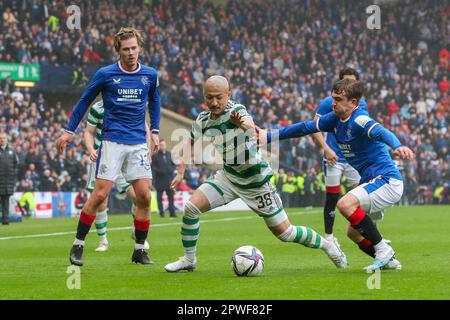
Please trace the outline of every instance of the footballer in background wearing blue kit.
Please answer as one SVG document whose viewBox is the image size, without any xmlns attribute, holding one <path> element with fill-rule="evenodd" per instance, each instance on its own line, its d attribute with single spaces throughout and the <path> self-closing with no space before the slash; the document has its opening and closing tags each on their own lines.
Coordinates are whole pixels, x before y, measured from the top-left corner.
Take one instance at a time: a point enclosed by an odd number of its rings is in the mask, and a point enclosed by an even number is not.
<svg viewBox="0 0 450 320">
<path fill-rule="evenodd" d="M 330 241 L 334 241 L 337 246 L 340 246 L 337 239 L 333 234 L 333 229 L 335 217 L 335 209 L 341 193 L 341 178 L 344 176 L 347 182 L 353 186 L 359 185 L 360 177 L 356 169 L 350 166 L 338 147 L 334 133 L 328 132 L 325 140 L 321 132 L 313 134 L 314 139 L 324 151 L 323 166 L 326 189 L 326 196 L 323 210 L 325 238 Z M 333 98 L 330 96 L 321 100 L 315 116 L 316 119 L 333 111 Z M 339 71 L 339 79 L 348 79 L 359 80 L 359 73 L 353 68 L 347 67 Z M 366 110 L 366 102 L 361 99 L 358 107 L 363 110 Z"/>
<path fill-rule="evenodd" d="M 269 142 L 277 138 L 281 140 L 291 138 L 299 137 L 321 131 L 334 133 L 338 147 L 349 164 L 358 171 L 361 177 L 359 186 L 352 190 L 338 202 L 338 208 L 350 223 L 352 229 L 361 235 L 367 250 L 362 250 L 375 258 L 373 264 L 365 269 L 372 270 L 383 267 L 388 268 L 395 259 L 393 250 L 384 240 L 369 215 L 378 212 L 397 203 L 401 198 L 403 191 L 403 183 L 401 174 L 390 156 L 386 145 L 392 148 L 396 153 L 405 158 L 412 158 L 412 151 L 402 145 L 395 135 L 371 118 L 368 113 L 357 106 L 362 94 L 363 86 L 360 81 L 345 79 L 336 82 L 333 87 L 334 111 L 312 121 L 302 122 L 282 128 L 279 132 L 267 133 L 267 141 Z M 342 108 L 343 98 L 349 107 L 353 105 L 344 112 Z M 357 201 L 355 202 L 348 194 L 352 195 Z M 341 115 L 345 113 L 345 117 Z"/>
<path fill-rule="evenodd" d="M 158 143 L 160 112 L 159 84 L 156 69 L 140 64 L 138 59 L 143 43 L 142 36 L 135 28 L 122 28 L 114 37 L 114 46 L 120 57 L 118 62 L 99 69 L 93 77 L 73 110 L 66 132 L 71 133 L 75 131 L 94 99 L 101 93 L 104 107 L 103 129 L 97 162 L 96 182 L 93 193 L 81 213 L 75 241 L 71 251 L 70 258 L 71 263 L 77 265 L 83 265 L 82 256 L 85 238 L 95 218 L 98 206 L 109 193 L 112 183 L 121 173 L 127 182 L 132 182 L 136 195 L 137 206 L 134 219 L 136 243 L 132 258 L 133 263 L 152 264 L 144 249 L 150 223 L 150 190 L 152 175 L 148 156 L 149 154 L 145 119 L 147 102 L 150 116 L 151 137 L 156 147 Z M 58 149 L 62 150 L 68 140 L 67 133 L 57 140 Z"/>
</svg>

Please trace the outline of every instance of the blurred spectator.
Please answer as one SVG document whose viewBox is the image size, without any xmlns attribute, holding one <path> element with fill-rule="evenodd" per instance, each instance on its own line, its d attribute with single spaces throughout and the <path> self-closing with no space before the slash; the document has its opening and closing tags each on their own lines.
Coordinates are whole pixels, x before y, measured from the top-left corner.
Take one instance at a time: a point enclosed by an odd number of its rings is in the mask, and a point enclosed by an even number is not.
<svg viewBox="0 0 450 320">
<path fill-rule="evenodd" d="M 157 154 L 153 155 L 151 164 L 153 177 L 153 185 L 156 190 L 159 213 L 160 217 L 164 217 L 164 209 L 162 200 L 164 192 L 165 192 L 168 198 L 169 206 L 169 212 L 171 217 L 176 217 L 174 202 L 174 191 L 170 188 L 170 184 L 175 172 L 175 165 L 172 159 L 171 153 L 167 149 L 167 144 L 162 138 L 160 141 L 160 149 Z"/>
<path fill-rule="evenodd" d="M 23 193 L 21 198 L 17 203 L 17 204 L 22 215 L 26 217 L 30 217 L 34 215 L 36 205 L 34 195 L 30 187 L 29 189 L 24 192 Z"/>
<path fill-rule="evenodd" d="M 0 202 L 2 214 L 2 225 L 9 225 L 9 206 L 10 198 L 14 191 L 17 179 L 18 169 L 18 158 L 16 153 L 13 147 L 8 144 L 8 137 L 5 132 L 0 132 L 0 198 Z"/>
<path fill-rule="evenodd" d="M 51 172 L 48 168 L 44 170 L 43 175 L 41 179 L 40 186 L 40 191 L 47 192 L 53 192 L 58 191 L 57 185 L 55 180 L 54 177 L 51 176 Z"/>
<path fill-rule="evenodd" d="M 75 191 L 73 187 L 72 179 L 70 175 L 66 172 L 64 172 L 63 177 L 64 175 L 64 180 L 62 184 L 61 185 L 61 190 L 59 191 L 66 192 L 70 192 Z"/>
</svg>

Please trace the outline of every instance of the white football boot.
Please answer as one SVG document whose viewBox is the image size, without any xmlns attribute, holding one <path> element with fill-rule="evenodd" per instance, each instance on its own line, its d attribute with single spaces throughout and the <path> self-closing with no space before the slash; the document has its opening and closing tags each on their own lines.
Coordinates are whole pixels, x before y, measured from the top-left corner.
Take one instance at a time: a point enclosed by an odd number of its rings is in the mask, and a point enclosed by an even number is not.
<svg viewBox="0 0 450 320">
<path fill-rule="evenodd" d="M 177 272 L 179 271 L 186 270 L 190 272 L 194 271 L 196 267 L 196 259 L 193 260 L 195 261 L 191 261 L 184 256 L 180 257 L 177 261 L 168 264 L 164 267 L 167 272 Z"/>
<path fill-rule="evenodd" d="M 381 268 L 383 270 L 401 270 L 402 268 L 402 266 L 399 260 L 398 260 L 393 257 L 386 265 Z"/>
<path fill-rule="evenodd" d="M 394 257 L 395 253 L 391 246 L 387 244 L 386 244 L 385 240 L 382 240 L 384 243 L 381 248 L 377 249 L 375 253 L 375 258 L 373 264 L 364 268 L 368 273 L 369 273 L 381 268 L 390 262 L 393 257 Z"/>
<path fill-rule="evenodd" d="M 326 244 L 323 248 L 323 249 L 326 253 L 328 256 L 336 266 L 336 267 L 340 269 L 344 269 L 348 267 L 348 264 L 346 256 L 344 253 L 337 244 L 337 241 L 328 240 L 324 239 L 326 240 L 328 244 Z"/>
<path fill-rule="evenodd" d="M 324 236 L 326 240 L 333 242 L 339 249 L 339 250 L 343 251 L 342 250 L 337 238 L 332 234 L 329 235 L 327 234 Z"/>
<path fill-rule="evenodd" d="M 108 250 L 109 246 L 108 240 L 105 238 L 101 240 L 100 241 L 98 247 L 94 250 L 97 252 L 104 252 Z"/>
</svg>

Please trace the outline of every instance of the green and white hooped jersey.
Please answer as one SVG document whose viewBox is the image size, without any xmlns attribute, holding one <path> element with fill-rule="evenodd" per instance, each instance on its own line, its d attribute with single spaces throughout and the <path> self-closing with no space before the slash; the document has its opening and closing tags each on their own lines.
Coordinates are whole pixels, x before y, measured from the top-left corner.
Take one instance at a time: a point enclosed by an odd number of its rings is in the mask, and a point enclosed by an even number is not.
<svg viewBox="0 0 450 320">
<path fill-rule="evenodd" d="M 100 146 L 102 140 L 102 136 L 103 122 L 104 112 L 103 101 L 101 100 L 97 102 L 90 108 L 87 120 L 89 126 L 90 125 L 96 127 L 96 132 L 94 140 L 94 150 L 98 150 Z"/>
<path fill-rule="evenodd" d="M 223 166 L 226 177 L 235 185 L 244 189 L 257 188 L 268 182 L 274 173 L 268 163 L 263 159 L 262 154 L 258 147 L 256 138 L 252 135 L 235 126 L 230 120 L 230 114 L 234 110 L 240 114 L 243 118 L 251 118 L 244 105 L 229 100 L 226 108 L 224 112 L 218 119 L 214 120 L 210 118 L 211 112 L 207 111 L 201 112 L 192 126 L 190 135 L 192 140 L 202 139 L 203 136 L 212 143 L 215 148 L 223 157 Z"/>
</svg>

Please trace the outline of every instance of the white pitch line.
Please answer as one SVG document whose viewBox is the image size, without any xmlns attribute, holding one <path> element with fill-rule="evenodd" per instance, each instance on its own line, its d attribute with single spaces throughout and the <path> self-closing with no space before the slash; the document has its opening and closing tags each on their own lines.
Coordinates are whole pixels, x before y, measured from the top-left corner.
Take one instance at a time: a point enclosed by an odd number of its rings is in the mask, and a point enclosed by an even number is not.
<svg viewBox="0 0 450 320">
<path fill-rule="evenodd" d="M 4 237 L 0 237 L 0 240 L 25 239 L 32 238 L 36 238 L 56 236 L 61 236 L 73 234 L 76 234 L 76 231 L 70 231 L 68 232 L 61 232 L 42 234 L 27 235 Z M 244 220 L 256 218 L 260 216 L 254 215 L 255 216 L 239 217 L 219 219 L 204 220 L 200 221 L 201 224 L 213 222 L 222 222 L 240 220 Z M 151 228 L 173 226 L 177 226 L 182 224 L 180 221 L 175 223 L 164 223 L 151 225 Z M 287 215 L 297 215 L 321 212 L 317 210 L 310 210 L 312 211 L 300 212 L 291 212 Z M 129 225 L 128 227 L 124 227 L 108 228 L 108 232 L 112 231 L 116 231 L 132 229 Z"/>
</svg>

